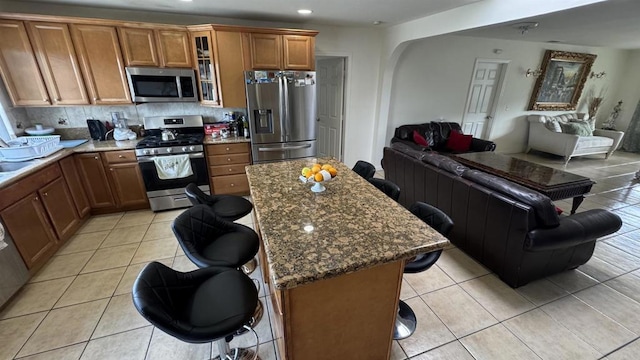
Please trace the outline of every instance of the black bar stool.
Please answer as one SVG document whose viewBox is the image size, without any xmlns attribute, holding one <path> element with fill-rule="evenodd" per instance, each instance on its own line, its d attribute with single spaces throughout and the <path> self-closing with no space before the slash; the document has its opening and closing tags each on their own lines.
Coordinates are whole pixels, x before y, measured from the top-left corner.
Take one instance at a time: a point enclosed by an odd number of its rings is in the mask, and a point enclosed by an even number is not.
<svg viewBox="0 0 640 360">
<path fill-rule="evenodd" d="M 442 211 L 426 203 L 418 202 L 412 205 L 409 210 L 416 216 L 444 236 L 447 237 L 453 226 L 453 221 Z M 406 338 L 414 333 L 417 325 L 417 320 L 414 311 L 404 301 L 400 300 L 399 305 L 398 313 L 396 317 L 393 339 L 398 340 Z M 442 250 L 435 250 L 437 251 L 418 255 L 412 261 L 405 264 L 404 273 L 416 273 L 424 271 L 430 268 L 440 257 Z"/>
<path fill-rule="evenodd" d="M 204 268 L 212 266 L 217 267 L 226 267 L 239 269 L 256 255 L 259 249 L 259 238 L 255 231 L 246 226 L 228 221 L 220 217 L 207 205 L 195 205 L 176 217 L 172 224 L 172 229 L 179 243 L 185 254 L 197 267 Z M 255 321 L 251 324 L 257 324 L 262 317 L 264 310 L 263 303 L 259 302 L 254 314 Z"/>
<path fill-rule="evenodd" d="M 388 180 L 376 178 L 371 178 L 367 180 L 377 188 L 395 201 L 397 202 L 399 198 L 400 194 L 400 188 L 394 183 Z"/>
<path fill-rule="evenodd" d="M 258 360 L 259 341 L 256 331 L 246 325 L 251 319 L 258 300 L 258 293 L 250 278 L 237 269 L 214 267 L 210 267 L 185 273 L 176 271 L 158 262 L 153 262 L 144 267 L 134 282 L 132 296 L 134 305 L 140 314 L 152 324 L 166 333 L 185 342 L 194 343 L 216 342 L 220 355 L 213 359 Z M 255 352 L 250 349 L 241 348 L 229 349 L 229 343 L 238 330 L 244 328 L 252 331 L 256 339 Z"/>
<path fill-rule="evenodd" d="M 216 215 L 224 219 L 232 222 L 241 218 L 247 215 L 252 211 L 253 207 L 252 203 L 246 199 L 240 196 L 230 195 L 209 195 L 205 193 L 194 183 L 191 183 L 185 187 L 185 193 L 193 205 L 206 205 L 210 207 Z M 257 266 L 257 262 L 255 258 L 251 258 L 246 264 L 243 264 L 242 270 L 247 274 L 251 274 Z"/>
<path fill-rule="evenodd" d="M 362 177 L 367 180 L 373 177 L 376 171 L 375 166 L 365 161 L 360 160 L 358 161 L 357 161 L 352 170 Z"/>
</svg>

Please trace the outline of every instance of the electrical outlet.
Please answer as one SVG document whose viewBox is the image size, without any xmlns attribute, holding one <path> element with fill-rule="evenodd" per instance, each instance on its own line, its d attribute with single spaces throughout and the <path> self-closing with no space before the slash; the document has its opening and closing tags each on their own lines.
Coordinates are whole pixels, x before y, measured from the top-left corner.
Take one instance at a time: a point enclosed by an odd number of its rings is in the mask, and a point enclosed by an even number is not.
<svg viewBox="0 0 640 360">
<path fill-rule="evenodd" d="M 60 117 L 58 119 L 58 124 L 61 125 L 68 125 L 68 120 L 66 118 Z"/>
</svg>

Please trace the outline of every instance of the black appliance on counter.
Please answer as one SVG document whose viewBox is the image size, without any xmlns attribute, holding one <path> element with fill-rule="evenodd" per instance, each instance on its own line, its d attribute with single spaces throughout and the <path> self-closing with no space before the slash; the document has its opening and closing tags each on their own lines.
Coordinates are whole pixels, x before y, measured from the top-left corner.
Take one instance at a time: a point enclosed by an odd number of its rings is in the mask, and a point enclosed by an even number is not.
<svg viewBox="0 0 640 360">
<path fill-rule="evenodd" d="M 185 194 L 184 189 L 189 183 L 195 183 L 203 191 L 208 194 L 210 189 L 208 172 L 203 144 L 204 136 L 203 117 L 198 115 L 190 115 L 186 116 L 170 116 L 144 117 L 145 137 L 137 143 L 135 152 L 142 175 L 150 205 L 153 211 L 187 207 L 192 206 Z M 169 156 L 186 154 L 189 158 L 192 174 L 186 177 L 170 179 L 161 179 L 156 168 L 156 159 Z M 167 138 L 166 134 L 169 130 L 173 135 Z"/>
<path fill-rule="evenodd" d="M 90 135 L 91 139 L 100 141 L 104 141 L 108 130 L 103 122 L 99 120 L 89 119 L 86 120 Z"/>
</svg>

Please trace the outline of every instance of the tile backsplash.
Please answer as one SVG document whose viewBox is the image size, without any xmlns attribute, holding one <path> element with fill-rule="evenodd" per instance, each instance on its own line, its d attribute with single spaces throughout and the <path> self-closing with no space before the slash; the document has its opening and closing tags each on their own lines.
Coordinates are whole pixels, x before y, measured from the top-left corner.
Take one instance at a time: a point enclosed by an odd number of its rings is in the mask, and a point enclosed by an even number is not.
<svg viewBox="0 0 640 360">
<path fill-rule="evenodd" d="M 134 105 L 106 106 L 82 106 L 60 107 L 33 107 L 25 108 L 29 124 L 41 123 L 46 127 L 53 127 L 58 129 L 79 128 L 86 128 L 86 119 L 95 119 L 103 121 L 111 121 L 111 112 L 122 111 L 129 125 L 142 125 L 144 117 L 154 116 L 187 115 L 203 115 L 205 123 L 221 121 L 227 112 L 246 113 L 246 108 L 215 108 L 202 106 L 198 103 L 176 103 L 146 103 Z"/>
</svg>

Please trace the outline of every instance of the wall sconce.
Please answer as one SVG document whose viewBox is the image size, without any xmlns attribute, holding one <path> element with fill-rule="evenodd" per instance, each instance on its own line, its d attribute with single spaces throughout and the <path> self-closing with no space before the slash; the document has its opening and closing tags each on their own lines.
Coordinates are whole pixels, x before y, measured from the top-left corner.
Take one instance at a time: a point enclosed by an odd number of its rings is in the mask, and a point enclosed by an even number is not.
<svg viewBox="0 0 640 360">
<path fill-rule="evenodd" d="M 591 72 L 589 78 L 594 78 L 594 77 L 598 79 L 602 78 L 606 76 L 606 73 L 603 71 L 598 73 Z"/>
<path fill-rule="evenodd" d="M 526 73 L 525 74 L 526 77 L 532 77 L 530 76 L 536 77 L 540 76 L 542 74 L 542 70 L 540 69 L 530 70 L 532 69 L 527 69 Z"/>
</svg>

